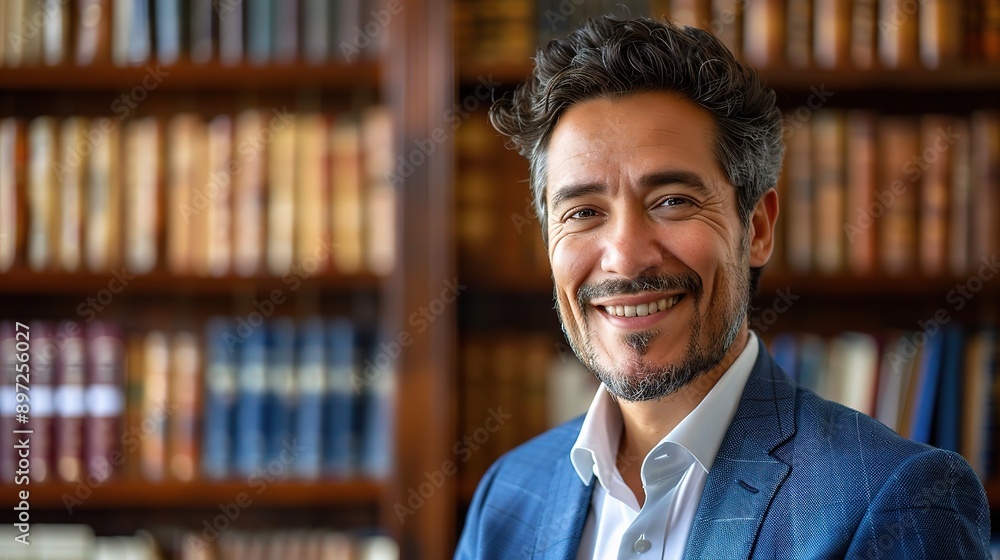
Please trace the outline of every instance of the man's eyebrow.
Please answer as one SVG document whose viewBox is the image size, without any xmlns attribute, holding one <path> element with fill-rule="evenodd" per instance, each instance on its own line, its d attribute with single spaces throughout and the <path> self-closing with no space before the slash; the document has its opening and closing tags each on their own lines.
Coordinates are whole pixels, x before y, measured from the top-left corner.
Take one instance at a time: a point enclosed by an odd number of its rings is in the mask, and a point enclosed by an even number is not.
<svg viewBox="0 0 1000 560">
<path fill-rule="evenodd" d="M 580 184 L 572 184 L 560 187 L 553 192 L 551 208 L 555 209 L 568 200 L 591 194 L 606 194 L 608 191 L 608 187 L 600 183 L 584 183 Z"/>
<path fill-rule="evenodd" d="M 643 189 L 647 189 L 658 186 L 674 184 L 684 185 L 693 189 L 696 193 L 704 196 L 708 196 L 712 194 L 712 190 L 705 183 L 704 179 L 698 174 L 694 172 L 682 170 L 670 170 L 668 171 L 660 171 L 648 173 L 640 178 L 639 184 Z"/>
</svg>

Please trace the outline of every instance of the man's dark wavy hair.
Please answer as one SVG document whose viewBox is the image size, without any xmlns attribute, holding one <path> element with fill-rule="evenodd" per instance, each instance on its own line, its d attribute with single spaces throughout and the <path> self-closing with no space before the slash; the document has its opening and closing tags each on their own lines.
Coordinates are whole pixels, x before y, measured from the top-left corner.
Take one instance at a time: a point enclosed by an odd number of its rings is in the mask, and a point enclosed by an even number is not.
<svg viewBox="0 0 1000 560">
<path fill-rule="evenodd" d="M 677 93 L 709 111 L 716 124 L 715 154 L 730 182 L 735 186 L 739 217 L 746 228 L 754 208 L 766 191 L 776 185 L 783 156 L 782 115 L 775 105 L 775 92 L 764 84 L 754 69 L 736 59 L 720 40 L 704 30 L 641 18 L 623 21 L 603 16 L 591 19 L 565 39 L 552 41 L 536 53 L 534 72 L 512 94 L 495 102 L 490 111 L 490 120 L 495 128 L 510 139 L 509 145 L 529 160 L 531 190 L 543 237 L 547 245 L 546 170 L 546 151 L 549 138 L 561 115 L 573 105 L 596 98 L 619 98 L 632 94 L 657 91 Z M 756 285 L 759 270 L 754 270 L 752 285 Z"/>
</svg>

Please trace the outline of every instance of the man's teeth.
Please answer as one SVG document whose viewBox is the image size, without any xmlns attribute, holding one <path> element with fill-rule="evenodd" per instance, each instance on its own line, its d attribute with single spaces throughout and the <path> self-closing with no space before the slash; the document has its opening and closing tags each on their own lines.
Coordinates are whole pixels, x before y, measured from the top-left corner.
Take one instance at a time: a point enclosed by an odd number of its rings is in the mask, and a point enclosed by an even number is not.
<svg viewBox="0 0 1000 560">
<path fill-rule="evenodd" d="M 616 306 L 603 306 L 608 314 L 616 316 L 623 317 L 647 316 L 672 307 L 680 300 L 682 294 L 678 294 L 669 298 L 660 299 L 653 302 L 631 306 L 628 305 L 624 306 L 620 305 Z"/>
</svg>

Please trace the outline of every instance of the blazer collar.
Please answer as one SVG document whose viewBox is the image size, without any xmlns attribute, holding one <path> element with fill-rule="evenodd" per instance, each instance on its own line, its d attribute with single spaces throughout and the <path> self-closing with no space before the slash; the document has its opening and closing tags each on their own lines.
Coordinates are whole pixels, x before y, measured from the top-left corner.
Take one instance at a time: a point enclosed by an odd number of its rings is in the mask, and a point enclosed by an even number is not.
<svg viewBox="0 0 1000 560">
<path fill-rule="evenodd" d="M 763 518 L 778 488 L 788 475 L 791 466 L 771 455 L 772 451 L 795 434 L 795 383 L 782 372 L 760 341 L 758 357 L 745 387 L 737 411 L 722 443 L 714 465 L 709 473 L 688 541 L 685 556 L 689 558 L 719 557 L 723 558 L 750 558 Z"/>
<path fill-rule="evenodd" d="M 536 531 L 534 552 L 531 558 L 557 559 L 574 560 L 576 556 L 585 522 L 589 510 L 596 479 L 592 476 L 588 484 L 584 484 L 574 470 L 569 457 L 569 453 L 563 453 L 553 466 L 555 474 L 551 478 L 546 499 L 553 502 L 552 506 L 543 508 L 543 513 Z"/>
</svg>

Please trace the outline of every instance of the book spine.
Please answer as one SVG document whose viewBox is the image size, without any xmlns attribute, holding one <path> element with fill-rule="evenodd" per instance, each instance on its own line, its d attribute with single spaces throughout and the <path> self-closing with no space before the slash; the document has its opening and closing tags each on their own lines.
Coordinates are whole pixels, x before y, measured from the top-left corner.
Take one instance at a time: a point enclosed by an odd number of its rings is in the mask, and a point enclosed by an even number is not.
<svg viewBox="0 0 1000 560">
<path fill-rule="evenodd" d="M 324 407 L 323 438 L 323 470 L 325 475 L 336 478 L 344 478 L 355 474 L 357 464 L 356 419 L 356 407 L 361 388 L 357 370 L 358 365 L 356 333 L 352 323 L 346 319 L 339 318 L 329 321 L 326 330 L 327 343 L 326 370 L 326 402 Z"/>
<path fill-rule="evenodd" d="M 156 33 L 156 57 L 158 62 L 167 65 L 175 64 L 179 60 L 181 51 L 181 0 L 155 0 L 155 14 L 154 18 Z"/>
<path fill-rule="evenodd" d="M 189 331 L 179 331 L 172 336 L 170 362 L 171 372 L 168 382 L 169 421 L 168 434 L 168 464 L 170 476 L 176 480 L 189 481 L 194 479 L 198 462 L 197 446 L 199 439 L 197 429 L 200 420 L 199 407 L 203 384 L 200 354 L 197 337 Z"/>
<path fill-rule="evenodd" d="M 54 233 L 58 231 L 58 217 L 56 204 L 55 179 L 53 171 L 53 164 L 55 160 L 56 122 L 53 117 L 37 117 L 31 121 L 28 131 L 29 154 L 28 194 L 30 211 L 28 245 L 28 263 L 33 270 L 40 271 L 51 268 L 54 263 L 53 251 L 56 241 Z"/>
<path fill-rule="evenodd" d="M 11 270 L 17 260 L 18 204 L 17 173 L 17 164 L 16 155 L 18 139 L 18 121 L 13 118 L 0 119 L 0 272 L 5 272 Z"/>
<path fill-rule="evenodd" d="M 14 324 L 7 321 L 0 321 L 0 446 L 0 475 L 6 481 L 14 481 L 18 467 L 18 458 L 14 448 L 15 442 L 14 431 L 21 429 L 16 419 L 17 412 L 16 407 L 18 403 L 16 402 L 18 366 L 22 362 L 18 360 L 17 343 Z"/>
<path fill-rule="evenodd" d="M 86 418 L 85 461 L 87 476 L 103 482 L 114 475 L 114 467 L 121 462 L 115 459 L 120 454 L 119 445 L 122 429 L 122 419 L 124 412 L 124 344 L 122 336 L 117 327 L 107 322 L 96 321 L 89 324 L 86 330 L 87 362 L 87 385 L 85 397 Z"/>
<path fill-rule="evenodd" d="M 263 407 L 264 429 L 264 454 L 263 461 L 266 466 L 276 460 L 280 465 L 282 459 L 282 452 L 293 443 L 294 416 L 298 392 L 295 381 L 295 342 L 296 332 L 292 319 L 283 317 L 272 320 L 267 326 L 266 339 L 266 382 Z M 290 469 L 283 469 L 282 474 L 286 476 L 290 473 Z"/>
<path fill-rule="evenodd" d="M 222 318 L 211 318 L 207 323 L 205 329 L 205 358 L 202 447 L 202 474 L 209 479 L 221 479 L 230 475 L 232 464 L 232 454 L 233 408 L 236 390 L 236 372 L 235 353 L 239 347 L 238 338 L 230 331 L 234 323 Z"/>
<path fill-rule="evenodd" d="M 236 396 L 232 436 L 234 444 L 233 461 L 234 473 L 242 477 L 248 477 L 259 471 L 264 465 L 265 441 L 265 395 L 267 383 L 267 375 L 266 330 L 264 325 L 251 329 L 249 333 L 239 333 L 242 339 L 239 355 L 239 364 L 236 379 Z"/>
<path fill-rule="evenodd" d="M 296 476 L 308 480 L 314 480 L 321 475 L 323 464 L 323 409 L 327 388 L 325 376 L 326 359 L 325 352 L 325 327 L 321 318 L 313 317 L 304 321 L 297 340 L 295 379 L 298 391 L 294 432 L 297 448 L 302 450 L 292 468 Z"/>
<path fill-rule="evenodd" d="M 58 476 L 65 481 L 73 481 L 82 480 L 84 473 L 84 447 L 83 449 L 86 410 L 85 405 L 86 369 L 85 339 L 79 325 L 71 322 L 60 323 L 58 332 L 67 334 L 61 344 L 56 375 L 56 385 L 53 397 L 56 415 L 55 424 L 55 463 Z"/>
</svg>

